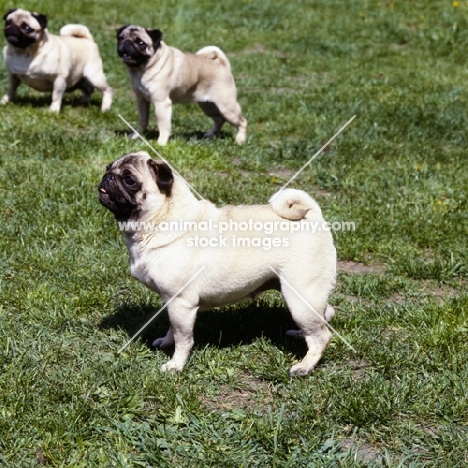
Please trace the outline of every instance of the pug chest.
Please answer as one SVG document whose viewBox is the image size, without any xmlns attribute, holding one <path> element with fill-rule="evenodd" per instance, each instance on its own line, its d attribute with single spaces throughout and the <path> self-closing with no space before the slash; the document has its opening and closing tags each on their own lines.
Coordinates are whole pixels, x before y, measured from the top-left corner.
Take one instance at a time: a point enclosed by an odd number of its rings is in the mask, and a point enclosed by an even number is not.
<svg viewBox="0 0 468 468">
<path fill-rule="evenodd" d="M 7 61 L 7 67 L 10 73 L 19 77 L 22 82 L 35 89 L 41 91 L 48 91 L 52 90 L 55 77 L 55 75 L 47 75 L 37 61 L 32 59 L 29 57 L 23 57 L 19 56 L 13 60 Z"/>
<path fill-rule="evenodd" d="M 155 292 L 159 292 L 159 289 L 150 272 L 150 263 L 144 253 L 141 249 L 138 243 L 128 242 L 127 240 L 127 246 L 129 251 L 130 259 L 130 272 L 132 277 L 142 283 L 147 287 Z"/>
<path fill-rule="evenodd" d="M 34 59 L 32 57 L 28 56 L 17 55 L 13 56 L 6 55 L 5 60 L 6 65 L 10 73 L 17 75 L 25 75 L 35 73 Z"/>
</svg>

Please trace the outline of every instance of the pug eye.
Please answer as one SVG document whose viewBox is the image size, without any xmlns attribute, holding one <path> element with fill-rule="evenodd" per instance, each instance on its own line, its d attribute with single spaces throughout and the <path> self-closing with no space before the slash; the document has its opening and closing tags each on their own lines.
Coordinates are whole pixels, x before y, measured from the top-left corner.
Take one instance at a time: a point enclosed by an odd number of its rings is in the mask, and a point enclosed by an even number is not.
<svg viewBox="0 0 468 468">
<path fill-rule="evenodd" d="M 7 19 L 5 22 L 6 25 L 11 25 L 12 21 L 11 19 Z"/>
<path fill-rule="evenodd" d="M 126 175 L 127 176 L 123 177 L 123 180 L 128 187 L 134 187 L 136 184 L 136 182 L 134 178 L 130 175 Z"/>
<path fill-rule="evenodd" d="M 24 23 L 22 25 L 22 29 L 26 32 L 31 32 L 32 30 L 32 28 L 28 25 Z"/>
<path fill-rule="evenodd" d="M 141 40 L 137 40 L 137 45 L 141 47 L 146 47 L 147 44 L 143 41 Z"/>
</svg>

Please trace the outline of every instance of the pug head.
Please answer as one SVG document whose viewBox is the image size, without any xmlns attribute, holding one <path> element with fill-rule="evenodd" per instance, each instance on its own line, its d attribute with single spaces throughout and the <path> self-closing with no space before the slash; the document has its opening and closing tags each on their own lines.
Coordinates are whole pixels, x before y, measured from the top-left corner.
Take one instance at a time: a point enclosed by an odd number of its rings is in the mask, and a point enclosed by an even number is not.
<svg viewBox="0 0 468 468">
<path fill-rule="evenodd" d="M 166 203 L 171 194 L 174 181 L 174 177 L 170 166 L 164 162 L 153 160 L 145 151 L 127 154 L 107 166 L 106 171 L 98 187 L 100 203 L 112 212 L 118 221 L 139 220 L 144 219 L 146 214 L 153 215 Z"/>
<path fill-rule="evenodd" d="M 20 9 L 10 9 L 4 16 L 4 34 L 9 44 L 17 48 L 24 49 L 42 40 L 47 24 L 47 18 L 45 15 Z"/>
<path fill-rule="evenodd" d="M 131 25 L 127 25 L 117 29 L 117 53 L 122 60 L 128 67 L 135 68 L 145 64 L 153 57 L 160 45 L 163 35 L 160 30 L 147 28 L 145 29 L 139 26 Z"/>
</svg>

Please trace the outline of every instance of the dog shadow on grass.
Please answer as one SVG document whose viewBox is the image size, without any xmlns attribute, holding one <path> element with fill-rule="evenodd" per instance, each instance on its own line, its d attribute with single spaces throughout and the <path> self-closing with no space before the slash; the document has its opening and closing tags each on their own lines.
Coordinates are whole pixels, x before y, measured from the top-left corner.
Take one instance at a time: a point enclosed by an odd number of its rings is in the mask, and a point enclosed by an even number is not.
<svg viewBox="0 0 468 468">
<path fill-rule="evenodd" d="M 19 95 L 15 96 L 13 102 L 10 104 L 22 107 L 28 107 L 36 109 L 42 108 L 48 110 L 52 101 L 52 93 L 45 93 L 38 95 Z M 69 93 L 71 94 L 66 93 L 63 99 L 61 109 L 70 107 L 75 108 L 100 107 L 101 105 L 99 98 L 99 93 L 92 96 L 88 103 L 82 102 L 80 93 L 75 94 Z"/>
<path fill-rule="evenodd" d="M 291 353 L 297 358 L 303 357 L 307 348 L 304 340 L 287 337 L 285 331 L 298 328 L 293 321 L 288 310 L 283 306 L 271 306 L 253 301 L 248 303 L 222 308 L 198 312 L 194 330 L 195 348 L 202 349 L 207 346 L 221 348 L 250 343 L 261 337 L 267 338 L 274 345 L 280 349 Z M 134 336 L 159 310 L 153 306 L 131 303 L 117 306 L 115 312 L 103 319 L 99 325 L 101 329 L 122 329 L 128 334 L 129 338 Z M 166 334 L 169 327 L 168 311 L 164 311 L 140 333 L 139 337 L 151 350 L 153 340 Z M 174 350 L 164 350 L 170 353 Z"/>
<path fill-rule="evenodd" d="M 211 137 L 207 138 L 204 136 L 206 132 L 201 131 L 183 132 L 177 132 L 177 131 L 171 135 L 171 140 L 180 140 L 184 142 L 196 142 L 207 141 L 224 140 L 232 137 L 232 135 L 227 132 L 222 131 L 215 135 Z M 159 136 L 159 131 L 155 130 L 149 130 L 140 134 L 157 149 L 160 148 L 157 144 L 157 140 Z M 128 137 L 133 131 L 129 128 L 125 129 L 119 129 L 114 132 L 117 137 Z"/>
<path fill-rule="evenodd" d="M 13 102 L 7 105 L 13 105 L 23 107 L 42 108 L 46 108 L 50 107 L 51 103 L 51 94 L 45 94 L 43 95 L 33 96 L 21 95 L 17 95 L 14 97 Z"/>
</svg>

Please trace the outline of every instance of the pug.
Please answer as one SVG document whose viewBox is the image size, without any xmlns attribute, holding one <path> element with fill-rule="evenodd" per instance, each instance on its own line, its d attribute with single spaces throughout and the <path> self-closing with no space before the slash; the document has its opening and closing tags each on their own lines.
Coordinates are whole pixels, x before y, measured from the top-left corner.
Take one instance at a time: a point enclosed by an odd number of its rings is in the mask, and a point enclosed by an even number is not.
<svg viewBox="0 0 468 468">
<path fill-rule="evenodd" d="M 8 11 L 4 16 L 4 33 L 8 43 L 3 50 L 5 63 L 8 70 L 8 92 L 1 100 L 1 105 L 13 101 L 17 89 L 21 82 L 38 91 L 45 92 L 52 91 L 52 102 L 49 110 L 59 113 L 64 92 L 79 89 L 83 91 L 83 102 L 87 103 L 95 87 L 103 93 L 101 110 L 105 112 L 111 109 L 113 91 L 109 86 L 103 71 L 102 62 L 97 45 L 87 27 L 76 24 L 70 24 L 61 28 L 59 36 L 51 34 L 47 28 L 48 19 L 45 15 L 16 8 Z"/>
<path fill-rule="evenodd" d="M 303 360 L 290 369 L 290 375 L 306 375 L 315 367 L 332 335 L 326 324 L 334 316 L 334 309 L 328 303 L 328 297 L 335 284 L 336 270 L 336 253 L 330 229 L 318 229 L 314 232 L 296 229 L 302 225 L 325 226 L 319 205 L 303 191 L 289 189 L 278 192 L 266 205 L 217 207 L 208 201 L 196 199 L 185 182 L 165 162 L 154 160 L 145 151 L 125 155 L 108 166 L 98 188 L 100 202 L 114 214 L 123 233 L 130 256 L 131 275 L 157 293 L 167 305 L 171 327 L 165 336 L 154 340 L 153 346 L 162 348 L 175 345 L 175 351 L 171 359 L 161 367 L 163 371 L 181 371 L 186 363 L 194 343 L 193 330 L 197 311 L 222 306 L 253 297 L 268 289 L 280 290 L 293 317 L 307 343 L 308 350 Z M 275 231 L 263 229 L 267 226 L 277 226 Z"/>
<path fill-rule="evenodd" d="M 205 114 L 213 120 L 214 124 L 213 128 L 205 134 L 206 139 L 218 133 L 225 121 L 237 128 L 236 143 L 242 145 L 246 139 L 247 120 L 242 117 L 241 108 L 237 101 L 237 92 L 229 61 L 225 54 L 218 47 L 210 46 L 201 49 L 196 54 L 186 53 L 165 44 L 162 40 L 163 35 L 161 31 L 133 25 L 126 25 L 117 30 L 118 54 L 127 68 L 131 81 L 131 85 L 136 97 L 139 120 L 139 129 L 144 132 L 148 126 L 150 103 L 154 105 L 159 130 L 158 145 L 164 145 L 168 142 L 171 132 L 172 103 L 197 103 Z M 134 133 L 129 136 L 135 139 L 138 134 Z"/>
</svg>

